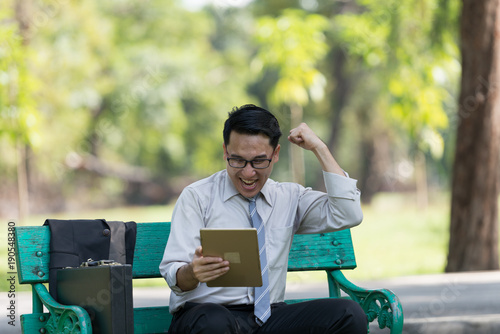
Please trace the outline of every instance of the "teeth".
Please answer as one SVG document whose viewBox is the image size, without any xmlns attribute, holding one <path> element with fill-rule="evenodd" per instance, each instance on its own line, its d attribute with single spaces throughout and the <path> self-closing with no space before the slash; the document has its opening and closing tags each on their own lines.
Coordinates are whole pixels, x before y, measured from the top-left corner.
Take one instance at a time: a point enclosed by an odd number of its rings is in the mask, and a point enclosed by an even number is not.
<svg viewBox="0 0 500 334">
<path fill-rule="evenodd" d="M 254 183 L 256 182 L 253 180 L 247 180 L 241 179 L 245 184 L 250 185 Z"/>
</svg>

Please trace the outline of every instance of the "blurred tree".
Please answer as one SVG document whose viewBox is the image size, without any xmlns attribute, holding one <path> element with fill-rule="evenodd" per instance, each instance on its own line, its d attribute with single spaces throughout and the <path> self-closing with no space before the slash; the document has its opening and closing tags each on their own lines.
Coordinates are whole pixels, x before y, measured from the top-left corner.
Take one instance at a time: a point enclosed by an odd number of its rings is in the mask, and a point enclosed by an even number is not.
<svg viewBox="0 0 500 334">
<path fill-rule="evenodd" d="M 325 77 L 317 68 L 318 64 L 326 54 L 328 50 L 324 33 L 329 24 L 325 17 L 315 14 L 308 14 L 302 10 L 288 9 L 277 17 L 263 16 L 258 21 L 256 37 L 260 47 L 253 64 L 257 68 L 267 70 L 276 71 L 278 77 L 275 84 L 269 91 L 267 96 L 271 104 L 277 107 L 286 105 L 290 111 L 290 119 L 291 129 L 296 127 L 303 121 L 303 107 L 309 102 L 310 98 L 318 100 L 324 96 Z M 295 183 L 305 184 L 305 176 L 303 150 L 291 144 L 291 159 L 292 177 Z"/>
<path fill-rule="evenodd" d="M 36 120 L 39 129 L 38 150 L 33 157 L 37 162 L 32 169 L 47 186 L 32 187 L 32 192 L 48 198 L 48 189 L 56 189 L 53 200 L 59 210 L 64 209 L 64 202 L 83 203 L 88 200 L 92 205 L 106 205 L 120 203 L 123 193 L 128 201 L 136 203 L 164 202 L 179 192 L 178 179 L 206 175 L 225 166 L 220 152 L 222 123 L 232 106 L 248 100 L 245 88 L 248 81 L 248 58 L 250 52 L 243 44 L 223 47 L 225 39 L 238 40 L 240 36 L 250 36 L 245 26 L 229 34 L 217 27 L 235 26 L 241 18 L 249 18 L 245 11 L 189 11 L 180 6 L 178 1 L 149 1 L 146 6 L 141 0 L 120 2 L 78 1 L 38 1 L 32 5 L 31 14 L 25 17 L 33 24 L 30 33 L 33 60 L 29 76 L 46 84 L 35 88 L 23 83 L 23 92 L 35 93 L 40 112 L 29 116 L 26 107 L 16 120 Z M 23 51 L 6 49 L 12 71 L 16 75 L 20 57 L 30 54 Z M 2 131 L 17 131 L 13 124 L 1 122 Z M 1 108 L 2 118 L 12 116 L 15 109 Z M 10 22 L 15 14 L 5 12 L 6 21 Z M 4 23 L 2 33 L 8 33 Z M 32 128 L 26 135 L 35 133 Z"/>
<path fill-rule="evenodd" d="M 255 11 L 259 16 L 267 12 L 277 16 L 287 7 L 299 8 L 303 11 L 317 13 L 330 20 L 330 26 L 326 33 L 328 50 L 328 55 L 318 68 L 326 80 L 327 99 L 316 103 L 317 112 L 310 111 L 316 106 L 307 104 L 307 115 L 309 120 L 316 121 L 320 127 L 330 126 L 326 131 L 329 148 L 358 175 L 364 201 L 368 203 L 377 191 L 398 189 L 393 185 L 405 179 L 398 171 L 397 164 L 411 157 L 421 176 L 417 185 L 420 194 L 425 194 L 426 187 L 425 166 L 425 156 L 440 160 L 444 149 L 443 134 L 449 126 L 445 102 L 454 91 L 454 87 L 459 70 L 457 63 L 458 52 L 451 24 L 446 24 L 453 20 L 457 11 L 456 1 L 436 0 L 416 1 L 393 1 L 367 0 L 336 2 L 282 0 L 272 2 L 256 1 L 254 5 Z M 356 150 L 361 154 L 352 154 Z M 354 123 L 352 115 L 356 115 Z"/>
<path fill-rule="evenodd" d="M 25 0 L 17 0 L 3 5 L 0 9 L 0 33 L 1 37 L 0 52 L 0 117 L 2 121 L 0 125 L 0 137 L 6 137 L 14 149 L 10 151 L 12 155 L 3 154 L 3 158 L 9 163 L 15 161 L 17 181 L 18 205 L 18 211 L 19 219 L 24 219 L 29 213 L 29 157 L 32 147 L 39 145 L 39 136 L 38 129 L 39 113 L 33 96 L 37 86 L 37 81 L 31 73 L 33 55 L 30 45 L 31 36 L 30 5 L 31 1 Z M 5 153 L 10 152 L 6 148 Z"/>
<path fill-rule="evenodd" d="M 443 102 L 448 94 L 447 85 L 454 82 L 456 57 L 453 35 L 441 33 L 441 45 L 433 44 L 434 22 L 437 1 L 430 0 L 417 3 L 412 1 L 392 1 L 364 0 L 358 2 L 361 7 L 335 17 L 336 32 L 342 47 L 350 58 L 348 62 L 357 64 L 355 74 L 360 80 L 354 88 L 353 99 L 359 96 L 370 96 L 374 100 L 361 102 L 350 101 L 361 106 L 358 110 L 363 121 L 359 124 L 363 127 L 361 139 L 363 156 L 370 158 L 379 156 L 377 150 L 384 147 L 380 142 L 397 134 L 399 138 L 407 138 L 409 155 L 414 157 L 417 178 L 416 187 L 423 206 L 426 202 L 426 181 L 424 153 L 428 152 L 434 158 L 441 158 L 444 144 L 441 132 L 448 127 L 448 118 Z M 372 169 L 378 165 L 375 160 L 368 159 L 363 163 L 366 169 L 361 181 L 365 201 L 369 201 L 385 177 L 390 176 L 384 168 Z M 386 119 L 390 127 L 377 120 Z"/>
<path fill-rule="evenodd" d="M 498 237 L 498 200 L 500 181 L 500 98 L 498 94 L 498 84 L 500 80 L 500 43 L 498 33 L 500 29 L 500 2 L 496 0 L 464 0 L 460 28 L 461 36 L 462 70 L 461 90 L 459 98 L 457 137 L 455 159 L 453 169 L 451 215 L 449 251 L 446 272 L 484 270 L 499 270 Z"/>
<path fill-rule="evenodd" d="M 120 203 L 124 199 L 131 203 L 163 203 L 176 195 L 186 182 L 222 168 L 221 141 L 222 124 L 232 106 L 254 102 L 275 110 L 286 128 L 305 119 L 325 138 L 343 166 L 359 179 L 366 200 L 377 191 L 390 189 L 384 182 L 398 178 L 396 163 L 423 150 L 427 157 L 439 156 L 443 146 L 442 136 L 447 121 L 443 99 L 453 94 L 456 57 L 454 40 L 449 27 L 456 11 L 453 0 L 397 1 L 370 0 L 323 2 L 312 0 L 253 1 L 251 10 L 222 2 L 202 9 L 184 8 L 181 0 L 71 1 L 33 1 L 28 19 L 30 46 L 23 50 L 21 42 L 2 44 L 0 79 L 2 102 L 1 133 L 22 133 L 30 148 L 31 172 L 38 176 L 27 181 L 39 183 L 30 187 L 30 195 L 37 201 L 52 199 L 53 206 L 46 202 L 38 208 L 63 210 L 65 203 L 107 205 Z M 25 78 L 21 86 L 26 107 L 10 109 L 20 101 L 11 100 L 19 78 Z M 0 32 L 7 35 L 15 19 L 13 10 L 4 12 Z M 10 161 L 0 161 L 1 170 L 16 169 Z M 2 135 L 2 150 L 15 151 Z M 274 173 L 288 173 L 286 163 Z M 1 178 L 12 178 L 11 174 L 3 174 Z M 315 180 L 308 174 L 308 184 Z M 290 110 L 295 117 L 291 125 Z"/>
</svg>

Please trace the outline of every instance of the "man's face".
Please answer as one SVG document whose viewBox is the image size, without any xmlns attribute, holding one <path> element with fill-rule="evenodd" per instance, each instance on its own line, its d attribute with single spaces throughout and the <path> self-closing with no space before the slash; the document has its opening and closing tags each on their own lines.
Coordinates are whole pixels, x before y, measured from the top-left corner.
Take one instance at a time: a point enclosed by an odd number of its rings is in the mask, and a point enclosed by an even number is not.
<svg viewBox="0 0 500 334">
<path fill-rule="evenodd" d="M 240 134 L 236 132 L 232 131 L 230 135 L 229 145 L 223 145 L 224 151 L 224 159 L 231 158 L 236 158 L 251 161 L 257 159 L 272 159 L 269 166 L 264 169 L 256 169 L 248 162 L 244 168 L 237 168 L 231 167 L 226 161 L 228 174 L 234 185 L 240 194 L 248 198 L 253 197 L 259 193 L 265 184 L 271 173 L 273 166 L 279 159 L 280 144 L 273 152 L 273 148 L 269 143 L 269 137 L 262 134 L 256 135 Z"/>
</svg>

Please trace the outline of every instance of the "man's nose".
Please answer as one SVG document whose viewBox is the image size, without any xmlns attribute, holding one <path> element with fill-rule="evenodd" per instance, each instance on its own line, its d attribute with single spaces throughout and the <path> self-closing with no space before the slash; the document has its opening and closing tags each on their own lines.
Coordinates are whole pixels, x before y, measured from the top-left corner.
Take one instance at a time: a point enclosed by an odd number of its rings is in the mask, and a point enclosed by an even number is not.
<svg viewBox="0 0 500 334">
<path fill-rule="evenodd" d="M 247 176 L 251 176 L 255 174 L 255 170 L 252 166 L 250 162 L 247 162 L 246 166 L 243 169 L 243 174 Z"/>
</svg>

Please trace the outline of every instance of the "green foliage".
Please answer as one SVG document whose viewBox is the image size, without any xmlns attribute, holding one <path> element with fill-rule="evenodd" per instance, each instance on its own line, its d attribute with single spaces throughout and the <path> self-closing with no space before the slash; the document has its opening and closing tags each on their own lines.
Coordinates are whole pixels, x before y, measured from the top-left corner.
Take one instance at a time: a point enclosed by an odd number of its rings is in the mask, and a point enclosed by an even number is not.
<svg viewBox="0 0 500 334">
<path fill-rule="evenodd" d="M 295 103 L 299 105 L 306 105 L 309 101 L 309 97 L 322 97 L 325 78 L 318 68 L 318 62 L 323 59 L 328 51 L 328 47 L 324 33 L 328 26 L 328 22 L 325 17 L 315 14 L 308 14 L 301 10 L 287 9 L 278 17 L 265 16 L 258 19 L 257 26 L 256 39 L 260 46 L 254 65 L 258 68 L 265 68 L 278 69 L 278 79 L 269 96 L 271 102 L 277 105 L 285 104 L 289 105 Z"/>
<path fill-rule="evenodd" d="M 350 55 L 362 59 L 363 63 L 369 68 L 387 64 L 389 55 L 388 50 L 387 40 L 390 34 L 390 27 L 387 23 L 383 24 L 379 24 L 377 17 L 370 12 L 366 12 L 361 14 L 350 13 L 336 16 L 334 21 L 337 37 L 340 42 L 340 47 Z"/>
<path fill-rule="evenodd" d="M 33 55 L 30 49 L 26 47 L 14 21 L 10 20 L 13 14 L 9 7 L 3 7 L 0 10 L 0 48 L 0 120 L 0 137 L 4 135 L 11 139 L 11 142 L 15 144 L 21 143 L 36 147 L 41 144 L 38 131 L 39 115 L 34 97 L 33 96 L 37 89 L 38 83 L 36 79 L 30 72 L 31 61 Z"/>
<path fill-rule="evenodd" d="M 403 68 L 389 80 L 389 91 L 392 96 L 392 102 L 388 111 L 390 118 L 399 123 L 405 132 L 408 133 L 411 139 L 416 141 L 420 149 L 425 150 L 430 150 L 436 158 L 440 158 L 443 151 L 443 141 L 441 135 L 436 131 L 448 128 L 448 118 L 443 107 L 442 102 L 445 98 L 447 93 L 445 89 L 436 84 L 432 78 L 424 77 L 409 68 Z"/>
<path fill-rule="evenodd" d="M 450 83 L 455 84 L 460 71 L 457 67 L 458 50 L 450 34 L 439 35 L 443 45 L 435 46 L 433 37 L 434 16 L 440 1 L 434 0 L 418 1 L 396 1 L 360 0 L 360 13 L 350 13 L 339 15 L 335 18 L 335 30 L 342 47 L 348 55 L 361 60 L 363 65 L 380 80 L 380 84 L 374 88 L 379 91 L 373 104 L 378 105 L 385 110 L 384 115 L 402 135 L 407 135 L 410 141 L 416 143 L 416 148 L 430 152 L 436 158 L 440 158 L 444 149 L 444 143 L 441 131 L 446 130 L 449 122 L 445 103 L 450 89 Z"/>
<path fill-rule="evenodd" d="M 246 99 L 244 73 L 232 76 L 234 66 L 241 67 L 246 59 L 233 58 L 228 61 L 223 52 L 214 52 L 211 40 L 214 36 L 214 22 L 205 12 L 188 12 L 172 1 L 150 1 L 146 7 L 141 1 L 114 2 L 78 1 L 55 3 L 47 2 L 38 3 L 33 14 L 46 15 L 46 21 L 33 28 L 31 47 L 36 56 L 32 75 L 49 84 L 40 86 L 39 101 L 44 135 L 41 139 L 45 154 L 40 157 L 44 166 L 52 164 L 49 160 L 63 161 L 68 153 L 92 154 L 107 160 L 148 167 L 158 174 L 198 173 L 205 174 L 220 168 L 221 164 L 213 161 L 213 147 L 197 148 L 209 139 L 221 138 L 220 133 L 214 134 L 220 122 L 231 108 L 230 103 L 238 104 Z M 27 91 L 32 91 L 29 86 L 23 85 Z M 241 85 L 233 84 L 240 79 Z M 225 94 L 232 94 L 228 100 Z M 49 157 L 45 162 L 43 156 Z"/>
</svg>

